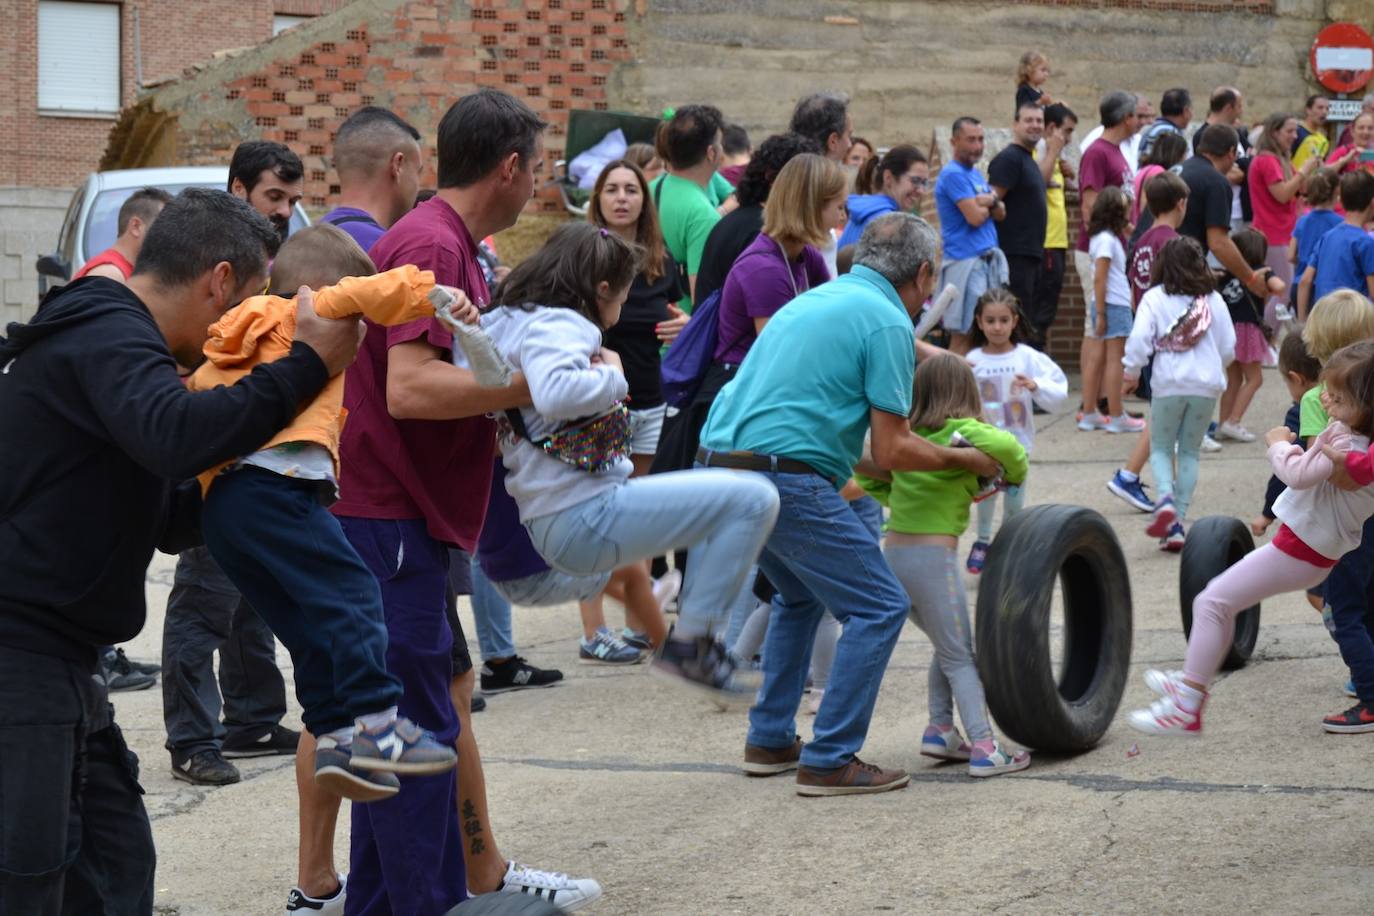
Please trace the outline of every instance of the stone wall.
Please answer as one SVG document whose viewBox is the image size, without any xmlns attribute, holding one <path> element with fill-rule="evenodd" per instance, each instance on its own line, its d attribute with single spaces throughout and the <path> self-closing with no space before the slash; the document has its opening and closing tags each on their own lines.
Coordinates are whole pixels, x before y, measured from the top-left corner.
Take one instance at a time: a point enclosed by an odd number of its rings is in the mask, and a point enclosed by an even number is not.
<svg viewBox="0 0 1374 916">
<path fill-rule="evenodd" d="M 72 194 L 71 189 L 31 188 L 0 188 L 0 233 L 3 237 L 3 250 L 0 254 L 0 335 L 8 322 L 27 320 L 37 307 L 38 276 L 35 265 L 38 256 L 50 253 L 55 249 L 60 227 Z"/>
</svg>

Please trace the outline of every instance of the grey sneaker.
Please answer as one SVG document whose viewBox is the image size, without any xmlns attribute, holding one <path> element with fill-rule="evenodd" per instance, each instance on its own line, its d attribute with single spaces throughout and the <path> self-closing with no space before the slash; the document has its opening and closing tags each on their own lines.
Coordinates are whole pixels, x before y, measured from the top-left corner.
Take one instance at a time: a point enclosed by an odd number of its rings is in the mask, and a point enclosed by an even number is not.
<svg viewBox="0 0 1374 916">
<path fill-rule="evenodd" d="M 736 661 L 723 644 L 708 636 L 685 640 L 676 639 L 671 630 L 668 637 L 656 652 L 650 666 L 651 675 L 683 687 L 687 687 L 705 695 L 723 709 L 750 706 L 757 691 L 756 678 L 741 675 Z"/>
<path fill-rule="evenodd" d="M 399 717 L 387 726 L 371 731 L 365 730 L 360 723 L 356 726 L 350 762 L 351 768 L 372 771 L 382 771 L 412 775 L 433 775 L 451 770 L 456 765 L 456 752 L 453 746 L 441 743 L 429 732 L 421 728 L 407 718 Z"/>
<path fill-rule="evenodd" d="M 341 748 L 333 738 L 327 736 L 319 739 L 316 751 L 314 779 L 317 785 L 332 793 L 355 802 L 370 802 L 392 797 L 400 791 L 400 781 L 394 774 L 389 772 L 363 770 L 353 767 L 349 748 Z"/>
<path fill-rule="evenodd" d="M 607 627 L 600 627 L 590 641 L 584 638 L 579 642 L 579 662 L 585 664 L 619 666 L 638 664 L 642 658 L 640 650 L 631 647 L 617 637 Z"/>
</svg>

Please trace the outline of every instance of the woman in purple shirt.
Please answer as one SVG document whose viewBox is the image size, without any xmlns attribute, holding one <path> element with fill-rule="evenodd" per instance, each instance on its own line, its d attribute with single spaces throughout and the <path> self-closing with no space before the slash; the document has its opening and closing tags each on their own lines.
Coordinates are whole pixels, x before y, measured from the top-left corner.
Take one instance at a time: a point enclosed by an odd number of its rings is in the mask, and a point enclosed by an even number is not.
<svg viewBox="0 0 1374 916">
<path fill-rule="evenodd" d="M 710 375 L 723 373 L 728 381 L 771 316 L 799 294 L 831 278 L 819 249 L 843 219 L 847 188 L 846 176 L 836 163 L 815 154 L 801 154 L 790 160 L 778 174 L 766 204 L 763 231 L 737 258 L 726 279 L 719 308 L 718 342 Z M 704 382 L 703 390 L 714 387 Z"/>
</svg>

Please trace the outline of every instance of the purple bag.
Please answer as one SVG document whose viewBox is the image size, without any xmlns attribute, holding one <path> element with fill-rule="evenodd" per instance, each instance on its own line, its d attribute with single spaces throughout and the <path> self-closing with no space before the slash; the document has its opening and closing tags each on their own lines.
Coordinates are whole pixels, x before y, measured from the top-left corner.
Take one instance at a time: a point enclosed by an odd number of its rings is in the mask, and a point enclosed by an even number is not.
<svg viewBox="0 0 1374 916">
<path fill-rule="evenodd" d="M 689 321 L 668 349 L 661 362 L 661 373 L 664 399 L 669 406 L 681 409 L 691 404 L 713 360 L 718 341 L 719 309 L 721 291 L 717 290 L 693 310 Z"/>
</svg>

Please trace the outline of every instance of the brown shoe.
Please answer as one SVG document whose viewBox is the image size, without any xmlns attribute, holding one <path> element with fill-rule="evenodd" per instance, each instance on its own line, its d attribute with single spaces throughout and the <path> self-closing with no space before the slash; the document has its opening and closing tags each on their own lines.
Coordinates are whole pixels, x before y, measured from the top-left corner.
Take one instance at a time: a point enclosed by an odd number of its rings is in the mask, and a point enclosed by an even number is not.
<svg viewBox="0 0 1374 916">
<path fill-rule="evenodd" d="M 797 768 L 803 743 L 798 736 L 790 747 L 776 749 L 746 744 L 742 769 L 748 776 L 770 776 L 780 774 Z"/>
<path fill-rule="evenodd" d="M 828 796 L 879 793 L 903 788 L 909 783 L 910 777 L 905 771 L 898 769 L 885 769 L 865 763 L 854 756 L 847 765 L 831 771 L 818 770 L 804 765 L 799 765 L 796 780 L 798 794 L 804 796 Z"/>
</svg>

